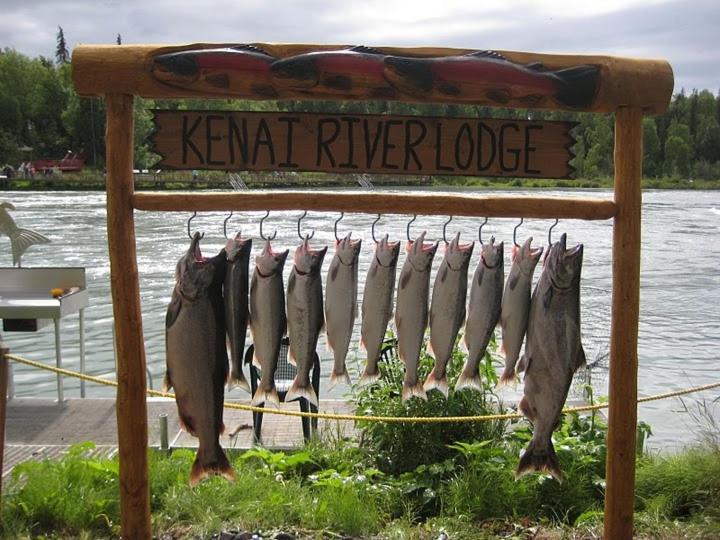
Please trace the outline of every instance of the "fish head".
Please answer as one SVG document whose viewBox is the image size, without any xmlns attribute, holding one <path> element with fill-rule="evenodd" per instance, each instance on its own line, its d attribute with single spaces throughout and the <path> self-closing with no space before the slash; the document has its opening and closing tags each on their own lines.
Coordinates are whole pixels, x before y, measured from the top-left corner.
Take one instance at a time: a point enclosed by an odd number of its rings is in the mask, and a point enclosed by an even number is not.
<svg viewBox="0 0 720 540">
<path fill-rule="evenodd" d="M 489 242 L 485 243 L 482 247 L 481 255 L 481 259 L 485 267 L 491 269 L 496 267 L 503 262 L 504 252 L 504 242 L 500 242 L 499 244 L 495 244 L 495 236 L 491 237 Z"/>
<path fill-rule="evenodd" d="M 200 241 L 202 237 L 199 232 L 195 232 L 192 238 L 190 246 L 186 253 L 178 261 L 175 274 L 177 286 L 184 297 L 189 300 L 193 300 L 203 294 L 213 281 L 216 270 L 215 265 L 211 263 L 210 259 L 203 256 L 200 247 Z"/>
<path fill-rule="evenodd" d="M 552 245 L 548 256 L 544 264 L 554 288 L 559 289 L 566 289 L 579 282 L 582 267 L 583 253 L 583 244 L 578 244 L 572 248 L 567 249 L 566 244 L 566 234 L 563 234 L 560 239 Z"/>
<path fill-rule="evenodd" d="M 431 64 L 420 58 L 389 56 L 385 56 L 384 61 L 385 66 L 384 75 L 387 81 L 394 86 L 404 91 L 410 92 L 419 90 L 428 92 L 432 89 L 434 82 L 434 77 Z"/>
<path fill-rule="evenodd" d="M 294 265 L 299 274 L 307 274 L 315 272 L 318 272 L 323 263 L 324 257 L 327 251 L 327 246 L 317 250 L 311 249 L 309 245 L 309 237 L 307 234 L 304 240 L 296 250 L 294 258 Z"/>
<path fill-rule="evenodd" d="M 279 252 L 273 252 L 270 240 L 267 240 L 261 254 L 256 257 L 255 261 L 257 272 L 261 275 L 267 277 L 274 274 L 281 273 L 290 250 L 286 250 Z"/>
<path fill-rule="evenodd" d="M 389 235 L 387 234 L 376 244 L 375 257 L 378 263 L 379 264 L 384 267 L 391 267 L 396 265 L 399 256 L 400 246 L 400 241 L 393 242 L 389 242 Z"/>
<path fill-rule="evenodd" d="M 357 259 L 359 255 L 361 247 L 361 239 L 353 240 L 351 238 L 351 231 L 343 238 L 336 241 L 336 253 L 342 263 L 346 265 L 352 265 Z"/>
<path fill-rule="evenodd" d="M 159 81 L 170 84 L 185 83 L 196 82 L 200 77 L 201 72 L 198 60 L 198 53 L 187 51 L 176 52 L 158 55 L 153 58 L 152 69 L 153 76 Z"/>
<path fill-rule="evenodd" d="M 315 64 L 315 55 L 319 53 L 308 53 L 274 61 L 270 66 L 270 70 L 275 81 L 279 86 L 294 88 L 311 88 L 319 84 L 320 78 L 320 74 Z"/>
<path fill-rule="evenodd" d="M 227 241 L 225 248 L 226 257 L 228 261 L 232 262 L 244 256 L 249 256 L 252 245 L 252 240 L 249 238 L 242 239 L 241 232 L 238 232 L 235 237 Z"/>
<path fill-rule="evenodd" d="M 464 245 L 460 243 L 460 232 L 457 232 L 455 237 L 450 242 L 445 244 L 445 252 L 444 259 L 450 268 L 454 270 L 459 270 L 463 267 L 467 267 L 473 252 L 474 246 L 474 241 Z"/>
<path fill-rule="evenodd" d="M 537 264 L 543 252 L 543 247 L 533 248 L 531 246 L 533 237 L 529 237 L 520 248 L 515 251 L 514 260 L 517 260 L 521 271 L 527 275 L 532 275 Z"/>
<path fill-rule="evenodd" d="M 426 231 L 424 231 L 413 241 L 409 241 L 405 250 L 408 252 L 408 259 L 416 270 L 421 271 L 428 271 L 431 265 L 438 246 L 438 242 L 424 242 Z"/>
<path fill-rule="evenodd" d="M 14 205 L 12 203 L 8 202 L 4 202 L 0 203 L 0 208 L 11 209 L 9 210 L 14 210 L 16 209 Z"/>
</svg>

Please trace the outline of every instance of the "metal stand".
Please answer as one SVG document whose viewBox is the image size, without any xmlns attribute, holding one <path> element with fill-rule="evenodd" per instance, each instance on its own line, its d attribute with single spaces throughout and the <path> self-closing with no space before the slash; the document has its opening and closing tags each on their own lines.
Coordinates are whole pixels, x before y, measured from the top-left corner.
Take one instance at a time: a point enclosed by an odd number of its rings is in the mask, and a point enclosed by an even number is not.
<svg viewBox="0 0 720 540">
<path fill-rule="evenodd" d="M 54 318 L 55 340 L 56 366 L 58 368 L 62 368 L 62 355 L 61 350 L 60 327 L 60 318 Z M 58 402 L 63 402 L 64 400 L 63 378 L 61 374 L 57 374 L 57 398 Z"/>
<path fill-rule="evenodd" d="M 80 371 L 84 376 L 86 371 L 85 360 L 85 342 L 84 319 L 84 309 L 79 309 L 79 353 Z M 80 394 L 81 398 L 86 398 L 86 381 L 82 378 L 80 381 Z"/>
</svg>

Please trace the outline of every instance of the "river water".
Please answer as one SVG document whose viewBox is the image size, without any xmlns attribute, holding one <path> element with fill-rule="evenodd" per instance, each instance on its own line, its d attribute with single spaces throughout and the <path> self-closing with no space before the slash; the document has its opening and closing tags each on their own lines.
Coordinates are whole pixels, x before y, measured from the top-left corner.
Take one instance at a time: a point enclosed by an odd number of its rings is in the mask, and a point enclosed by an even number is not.
<svg viewBox="0 0 720 540">
<path fill-rule="evenodd" d="M 716 239 L 720 222 L 720 192 L 684 191 L 649 191 L 644 193 L 642 251 L 639 391 L 642 396 L 713 382 L 720 377 L 716 368 L 720 338 L 720 277 Z M 12 214 L 19 226 L 39 231 L 51 238 L 51 244 L 31 247 L 23 259 L 23 266 L 86 266 L 90 301 L 86 314 L 87 373 L 110 378 L 115 376 L 104 192 L 3 192 L 2 200 L 10 201 L 18 208 Z M 187 214 L 136 212 L 137 245 L 147 363 L 155 389 L 159 387 L 164 371 L 164 317 L 173 286 L 174 264 L 187 248 Z M 610 315 L 612 223 L 565 220 L 556 227 L 553 234 L 568 232 L 568 243 L 585 243 L 582 289 L 583 338 L 588 360 L 598 364 L 591 374 L 596 395 L 606 395 Z M 656 447 L 678 446 L 694 439 L 697 429 L 678 398 L 641 405 L 638 417 L 652 425 L 654 435 L 649 442 Z M 48 363 L 54 363 L 54 337 L 51 325 L 35 334 L 9 333 L 4 338 L 14 353 Z M 375 216 L 348 213 L 338 226 L 338 233 L 364 239 L 360 264 L 360 292 L 372 253 L 371 223 Z M 54 375 L 16 364 L 14 372 L 17 396 L 55 396 L 56 386 Z M 296 220 L 300 212 L 273 212 L 265 224 L 265 231 L 279 231 L 273 247 L 294 249 L 298 242 Z M 206 232 L 202 246 L 205 254 L 214 254 L 224 245 L 223 228 L 224 213 L 206 213 L 193 220 L 192 229 Z M 333 245 L 333 221 L 339 214 L 311 212 L 303 222 L 303 229 L 314 230 L 313 246 Z M 62 319 L 64 366 L 77 370 L 79 364 L 77 316 Z M 491 219 L 483 232 L 506 242 L 506 272 L 509 267 L 509 251 L 515 219 Z M 391 240 L 405 238 L 408 216 L 385 215 L 377 225 L 377 234 L 389 233 Z M 261 211 L 232 216 L 227 233 L 239 229 L 256 239 Z M 537 242 L 546 243 L 550 220 L 527 220 L 518 230 L 519 242 L 531 234 Z M 342 384 L 328 393 L 327 380 L 332 361 L 321 337 L 322 397 L 342 397 L 349 389 Z M 414 236 L 425 229 L 430 239 L 440 239 L 444 217 L 419 216 L 410 233 Z M 476 239 L 479 220 L 457 217 L 447 226 L 450 234 L 461 231 L 463 240 Z M 542 191 L 543 196 L 612 198 L 611 191 L 566 191 Z M 355 380 L 363 355 L 357 344 L 358 323 L 347 363 Z M 0 242 L 0 266 L 11 266 L 10 245 L 4 236 Z M 113 389 L 88 384 L 88 396 L 110 396 Z M 65 379 L 66 396 L 79 396 L 79 382 L 74 379 Z M 695 399 L 716 399 L 719 393 L 716 389 L 684 401 L 690 407 Z M 500 396 L 514 403 L 518 393 L 508 390 Z M 476 246 L 469 272 L 473 273 L 479 254 Z M 233 390 L 228 397 L 245 397 L 243 390 Z M 326 272 L 332 256 L 332 246 L 323 266 Z M 439 266 L 442 253 L 439 249 L 434 265 Z M 289 260 L 285 270 L 286 280 L 291 267 Z M 255 253 L 262 243 L 256 240 Z"/>
</svg>

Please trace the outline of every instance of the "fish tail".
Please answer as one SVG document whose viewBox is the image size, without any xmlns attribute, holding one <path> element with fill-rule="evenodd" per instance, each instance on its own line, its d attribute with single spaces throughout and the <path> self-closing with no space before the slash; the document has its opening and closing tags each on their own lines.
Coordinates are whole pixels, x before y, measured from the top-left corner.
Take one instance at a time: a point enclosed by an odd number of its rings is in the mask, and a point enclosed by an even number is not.
<svg viewBox="0 0 720 540">
<path fill-rule="evenodd" d="M 564 105 L 574 108 L 586 108 L 591 106 L 595 96 L 599 80 L 599 70 L 598 66 L 590 65 L 581 65 L 575 67 L 559 70 L 553 73 L 561 80 L 561 85 L 556 95 L 557 100 Z"/>
<path fill-rule="evenodd" d="M 202 447 L 199 448 L 191 470 L 189 482 L 191 486 L 197 485 L 200 481 L 213 475 L 220 475 L 231 481 L 235 481 L 235 473 L 219 443 L 210 453 Z"/>
<path fill-rule="evenodd" d="M 548 440 L 548 446 L 540 446 L 533 438 L 521 457 L 514 477 L 517 479 L 531 472 L 545 472 L 551 474 L 557 481 L 561 483 L 563 478 L 558 459 L 551 440 Z"/>
<path fill-rule="evenodd" d="M 317 408 L 319 406 L 318 399 L 312 384 L 308 381 L 302 385 L 297 376 L 296 376 L 291 386 L 286 395 L 285 400 L 287 402 L 300 398 L 304 398 Z"/>
<path fill-rule="evenodd" d="M 279 406 L 280 400 L 276 389 L 274 385 L 269 389 L 258 388 L 252 398 L 251 403 L 252 406 L 259 406 L 265 403 L 273 403 L 276 407 Z"/>
<path fill-rule="evenodd" d="M 403 402 L 413 397 L 416 397 L 427 401 L 427 396 L 422 384 L 423 383 L 418 382 L 414 384 L 404 381 L 402 391 L 402 400 Z"/>
<path fill-rule="evenodd" d="M 336 368 L 331 372 L 329 380 L 328 388 L 331 389 L 340 381 L 344 382 L 351 386 L 352 382 L 345 366 L 341 366 L 339 373 Z"/>
<path fill-rule="evenodd" d="M 250 386 L 242 370 L 240 369 L 236 372 L 236 368 L 234 365 L 228 380 L 228 390 L 238 387 L 248 392 L 251 392 Z"/>
<path fill-rule="evenodd" d="M 13 263 L 15 266 L 19 262 L 21 257 L 30 246 L 37 244 L 42 244 L 51 242 L 48 238 L 41 234 L 27 229 L 18 229 L 15 233 L 10 236 L 12 254 L 13 258 Z"/>
<path fill-rule="evenodd" d="M 516 377 L 514 368 L 505 367 L 505 368 L 501 376 L 496 385 L 496 389 L 498 389 L 506 386 L 510 386 L 514 387 L 516 384 Z"/>
<path fill-rule="evenodd" d="M 449 392 L 449 388 L 446 373 L 440 376 L 437 375 L 435 369 L 433 369 L 427 378 L 423 386 L 424 391 L 427 392 L 434 389 L 439 390 L 447 399 Z"/>
<path fill-rule="evenodd" d="M 380 379 L 380 375 L 377 369 L 377 365 L 373 367 L 369 365 L 367 365 L 358 383 L 359 386 L 363 386 L 370 385 L 374 383 Z"/>
<path fill-rule="evenodd" d="M 464 389 L 473 389 L 482 392 L 482 384 L 479 375 L 476 369 L 474 374 L 471 369 L 471 373 L 468 373 L 467 365 L 463 370 L 459 376 L 455 386 L 455 390 L 458 391 Z"/>
</svg>

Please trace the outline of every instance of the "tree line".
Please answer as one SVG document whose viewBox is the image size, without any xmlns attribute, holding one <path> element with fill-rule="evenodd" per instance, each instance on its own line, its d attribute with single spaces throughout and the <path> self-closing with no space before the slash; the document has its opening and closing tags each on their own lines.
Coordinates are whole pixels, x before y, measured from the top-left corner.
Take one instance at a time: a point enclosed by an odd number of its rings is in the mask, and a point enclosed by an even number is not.
<svg viewBox="0 0 720 540">
<path fill-rule="evenodd" d="M 60 27 L 55 58 L 40 57 L 32 58 L 11 48 L 0 49 L 0 168 L 7 164 L 14 167 L 31 158 L 61 158 L 68 150 L 83 153 L 89 166 L 101 169 L 104 164 L 105 109 L 101 98 L 79 97 L 72 86 L 70 58 L 63 33 Z M 152 109 L 239 110 L 257 111 L 379 113 L 461 117 L 528 118 L 538 120 L 571 120 L 577 122 L 574 165 L 579 178 L 611 177 L 613 169 L 613 115 L 495 108 L 455 105 L 411 104 L 391 102 L 328 102 L 215 100 L 207 99 L 163 100 L 137 99 L 135 106 L 135 166 L 141 169 L 150 168 L 159 158 L 152 153 L 146 138 L 152 130 Z M 643 118 L 644 156 L 643 172 L 646 177 L 720 179 L 720 97 L 707 90 L 694 90 L 688 94 L 683 90 L 673 96 L 669 109 L 661 116 Z M 118 34 L 114 42 L 120 44 L 122 37 Z"/>
</svg>

